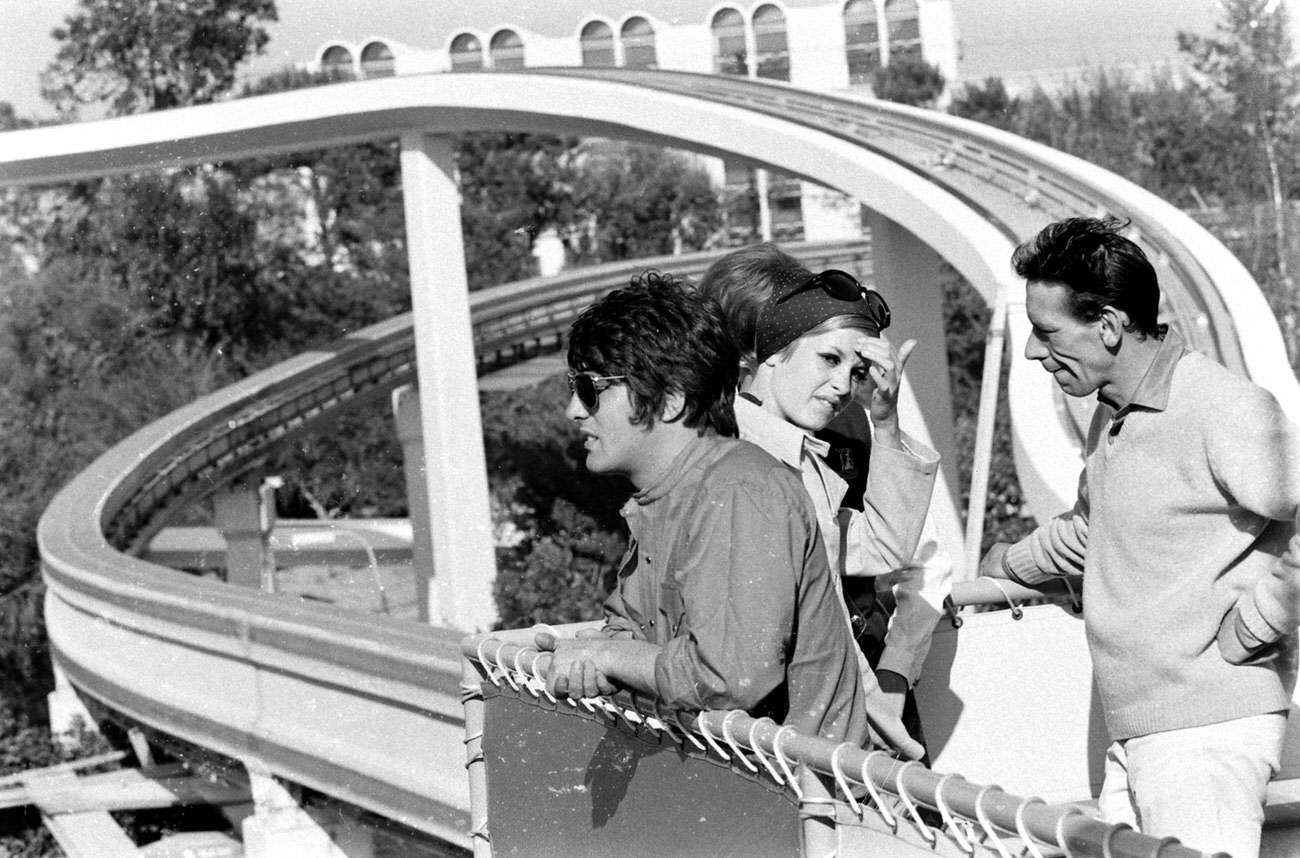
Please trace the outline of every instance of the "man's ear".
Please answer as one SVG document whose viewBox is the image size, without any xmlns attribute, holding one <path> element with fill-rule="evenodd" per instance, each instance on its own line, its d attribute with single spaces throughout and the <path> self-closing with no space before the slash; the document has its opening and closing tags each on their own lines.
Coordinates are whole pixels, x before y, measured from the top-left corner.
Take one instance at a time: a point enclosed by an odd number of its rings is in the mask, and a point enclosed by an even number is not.
<svg viewBox="0 0 1300 858">
<path fill-rule="evenodd" d="M 1108 305 L 1102 309 L 1099 321 L 1099 334 L 1104 345 L 1109 349 L 1114 349 L 1120 344 L 1126 329 L 1130 322 L 1127 312 Z"/>
<path fill-rule="evenodd" d="M 682 414 L 685 408 L 685 396 L 680 392 L 674 391 L 667 394 L 664 401 L 664 405 L 660 414 L 660 421 L 666 423 L 672 422 L 678 419 Z"/>
</svg>

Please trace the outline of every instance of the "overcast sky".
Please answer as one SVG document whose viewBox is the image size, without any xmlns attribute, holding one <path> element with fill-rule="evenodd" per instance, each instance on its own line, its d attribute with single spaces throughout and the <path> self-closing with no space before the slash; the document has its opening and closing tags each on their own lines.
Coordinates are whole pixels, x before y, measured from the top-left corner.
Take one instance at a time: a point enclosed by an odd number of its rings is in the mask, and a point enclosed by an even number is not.
<svg viewBox="0 0 1300 858">
<path fill-rule="evenodd" d="M 953 0 L 963 50 L 962 75 L 976 79 L 1010 70 L 1107 65 L 1137 58 L 1158 59 L 1176 56 L 1175 35 L 1180 28 L 1208 32 L 1215 18 L 1215 0 Z M 371 36 L 387 37 L 418 47 L 441 47 L 455 27 L 469 25 L 487 28 L 506 23 L 547 35 L 571 34 L 584 16 L 596 9 L 615 17 L 635 7 L 666 21 L 702 22 L 716 0 L 384 0 L 277 0 L 280 22 L 272 27 L 267 56 L 257 59 L 254 73 L 311 59 L 320 45 L 333 38 L 355 41 Z M 21 116 L 46 116 L 50 113 L 39 97 L 38 72 L 52 59 L 56 46 L 49 33 L 76 7 L 76 0 L 0 0 L 0 101 L 11 101 Z M 789 7 L 820 5 L 828 0 L 784 0 Z M 754 5 L 753 0 L 741 0 L 744 9 Z"/>
</svg>

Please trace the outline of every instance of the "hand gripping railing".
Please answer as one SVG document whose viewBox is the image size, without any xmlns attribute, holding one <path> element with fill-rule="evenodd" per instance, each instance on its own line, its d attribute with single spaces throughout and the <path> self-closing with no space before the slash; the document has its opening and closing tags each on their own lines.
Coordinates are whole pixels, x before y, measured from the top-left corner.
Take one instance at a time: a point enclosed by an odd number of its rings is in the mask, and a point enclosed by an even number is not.
<svg viewBox="0 0 1300 858">
<path fill-rule="evenodd" d="M 651 700 L 622 692 L 612 697 L 557 699 L 546 690 L 545 676 L 550 656 L 527 643 L 528 632 L 470 636 L 462 641 L 467 754 L 471 786 L 471 816 L 476 858 L 491 856 L 491 826 L 512 824 L 509 819 L 491 820 L 486 813 L 486 768 L 483 756 L 483 689 L 488 684 L 505 693 L 544 702 L 547 709 L 597 721 L 605 728 L 648 733 L 677 752 L 706 758 L 787 793 L 793 803 L 808 803 L 797 771 L 802 764 L 833 785 L 834 817 L 838 826 L 866 824 L 915 844 L 947 854 L 1043 857 L 1043 848 L 1079 858 L 1203 858 L 1204 853 L 1181 846 L 1173 838 L 1159 839 L 1097 820 L 1074 805 L 1047 805 L 1039 799 L 1013 796 L 998 787 L 970 783 L 959 775 L 933 772 L 914 762 L 904 762 L 885 752 L 810 736 L 739 711 L 676 712 L 663 710 Z M 518 808 L 521 817 L 529 815 L 532 809 Z"/>
</svg>

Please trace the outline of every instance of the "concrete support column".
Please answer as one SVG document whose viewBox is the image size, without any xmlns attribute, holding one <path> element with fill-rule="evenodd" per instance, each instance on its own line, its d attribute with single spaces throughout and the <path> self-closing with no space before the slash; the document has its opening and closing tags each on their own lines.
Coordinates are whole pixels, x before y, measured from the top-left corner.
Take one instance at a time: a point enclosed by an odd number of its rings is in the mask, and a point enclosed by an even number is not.
<svg viewBox="0 0 1300 858">
<path fill-rule="evenodd" d="M 417 364 L 433 569 L 437 572 L 428 593 L 423 594 L 430 623 L 466 631 L 486 631 L 497 618 L 492 590 L 496 569 L 461 227 L 459 194 L 454 178 L 454 152 L 449 138 L 415 131 L 402 134 L 401 161 Z"/>
<path fill-rule="evenodd" d="M 397 433 L 402 452 L 408 507 L 412 529 L 412 559 L 416 583 L 418 619 L 426 623 L 438 615 L 430 603 L 433 593 L 435 574 L 430 526 L 429 498 L 423 435 L 420 418 L 420 399 L 418 390 L 411 384 L 392 391 L 392 405 Z"/>
<path fill-rule="evenodd" d="M 98 727 L 78 694 L 57 662 L 51 662 L 56 686 L 47 696 L 48 714 L 50 729 L 55 741 L 69 748 L 76 744 L 76 732 L 79 722 L 83 730 L 89 733 L 98 733 Z"/>
<path fill-rule="evenodd" d="M 965 569 L 963 528 L 959 507 L 960 496 L 956 456 L 957 452 L 943 320 L 942 259 L 936 252 L 895 222 L 873 211 L 868 214 L 875 286 L 886 296 L 893 313 L 893 322 L 886 334 L 897 347 L 910 337 L 919 341 L 907 364 L 899 407 L 900 420 L 904 430 L 938 450 L 942 458 L 929 513 L 943 545 L 953 559 L 955 579 L 961 580 L 974 572 Z"/>
<path fill-rule="evenodd" d="M 242 758 L 248 773 L 255 812 L 242 821 L 241 832 L 245 858 L 282 858 L 287 855 L 296 858 L 374 858 L 373 836 L 354 821 L 326 811 L 306 811 L 289 788 L 274 777 L 261 760 L 254 758 Z"/>
<path fill-rule="evenodd" d="M 217 530 L 226 542 L 226 581 L 231 584 L 274 591 L 274 559 L 269 544 L 269 536 L 272 525 L 273 509 L 268 513 L 265 508 L 263 491 L 249 482 L 240 480 L 214 495 L 214 516 Z"/>
</svg>

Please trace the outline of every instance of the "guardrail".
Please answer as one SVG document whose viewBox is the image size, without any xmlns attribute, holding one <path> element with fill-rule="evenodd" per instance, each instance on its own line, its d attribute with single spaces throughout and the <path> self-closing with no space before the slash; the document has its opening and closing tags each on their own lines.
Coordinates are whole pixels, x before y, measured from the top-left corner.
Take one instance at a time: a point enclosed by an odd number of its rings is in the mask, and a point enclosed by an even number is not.
<svg viewBox="0 0 1300 858">
<path fill-rule="evenodd" d="M 729 818 L 720 798 L 704 799 L 686 777 L 668 775 L 676 789 L 667 789 L 660 766 L 683 773 L 694 759 L 722 769 L 724 784 L 739 792 L 753 781 L 781 797 L 774 801 L 754 790 L 757 801 L 768 801 L 761 814 L 788 818 L 772 827 L 787 834 L 805 815 L 802 855 L 821 855 L 818 829 L 832 826 L 827 854 L 1042 855 L 1042 847 L 1085 858 L 1203 858 L 1205 853 L 1094 819 L 1075 806 L 1047 804 L 898 759 L 885 752 L 803 735 L 738 710 L 667 714 L 640 696 L 621 691 L 612 697 L 558 699 L 547 691 L 544 679 L 548 658 L 527 641 L 528 633 L 467 636 L 460 646 L 465 661 L 467 745 L 476 858 L 491 858 L 499 842 L 505 855 L 516 842 L 528 841 L 530 854 L 557 855 L 553 819 L 565 819 L 563 840 L 587 855 L 600 845 L 627 855 L 658 854 L 665 815 L 703 842 L 724 842 L 743 852 L 754 837 L 772 837 L 749 817 Z M 621 822 L 572 784 L 606 775 L 599 764 L 587 764 L 588 749 L 573 740 L 584 732 L 600 735 L 596 756 L 607 759 L 613 782 L 640 802 L 618 810 Z M 505 781 L 530 779 L 531 773 L 511 765 L 513 759 L 547 760 L 546 789 L 504 787 Z M 507 816 L 493 820 L 488 807 L 503 810 L 504 801 L 487 797 L 490 775 L 514 797 Z M 545 725 L 544 731 L 523 729 L 500 737 L 493 732 L 517 720 Z M 564 725 L 567 744 L 557 748 L 550 738 L 560 721 L 588 721 L 588 726 Z M 820 774 L 832 789 L 827 796 L 816 781 L 798 775 L 801 765 Z M 590 814 L 568 812 L 567 794 L 579 793 L 575 807 L 593 806 Z M 502 710 L 517 700 L 525 705 L 492 719 L 484 718 L 488 708 Z M 564 637 L 588 623 L 549 629 Z M 576 768 L 563 765 L 569 755 L 583 760 Z M 654 814 L 653 824 L 636 822 L 637 816 Z M 698 800 L 709 801 L 709 812 L 701 813 Z"/>
</svg>

